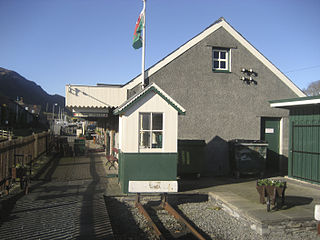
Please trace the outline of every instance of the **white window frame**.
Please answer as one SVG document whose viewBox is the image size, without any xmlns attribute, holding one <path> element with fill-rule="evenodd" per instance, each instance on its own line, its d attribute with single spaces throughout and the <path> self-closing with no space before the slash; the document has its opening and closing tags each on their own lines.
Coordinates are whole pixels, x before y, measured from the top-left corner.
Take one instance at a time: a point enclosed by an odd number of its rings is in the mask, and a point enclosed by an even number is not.
<svg viewBox="0 0 320 240">
<path fill-rule="evenodd" d="M 212 48 L 212 70 L 215 71 L 220 72 L 218 71 L 225 72 L 231 72 L 231 49 L 230 49 Z M 220 65 L 221 62 L 225 62 L 226 63 L 226 67 L 225 68 L 221 68 Z M 226 58 L 225 59 L 221 58 L 221 52 L 224 52 L 226 54 Z M 218 61 L 219 62 L 219 66 L 218 67 L 214 67 L 214 61 Z M 218 58 L 215 58 L 214 56 L 214 52 L 219 52 L 219 54 Z"/>
<path fill-rule="evenodd" d="M 138 135 L 139 136 L 138 145 L 139 151 L 144 152 L 161 152 L 164 148 L 164 113 L 162 112 L 139 112 L 138 122 L 139 126 L 139 130 Z M 162 130 L 153 130 L 152 122 L 152 118 L 153 114 L 162 114 Z M 162 142 L 161 148 L 152 148 L 152 133 L 154 132 L 158 132 L 162 133 Z M 139 117 L 143 114 L 150 114 L 150 128 L 149 130 L 145 130 L 141 129 L 142 125 L 141 124 L 141 117 Z M 146 148 L 140 144 L 141 142 L 141 133 L 144 132 L 150 132 L 150 139 L 149 146 L 150 147 Z"/>
</svg>

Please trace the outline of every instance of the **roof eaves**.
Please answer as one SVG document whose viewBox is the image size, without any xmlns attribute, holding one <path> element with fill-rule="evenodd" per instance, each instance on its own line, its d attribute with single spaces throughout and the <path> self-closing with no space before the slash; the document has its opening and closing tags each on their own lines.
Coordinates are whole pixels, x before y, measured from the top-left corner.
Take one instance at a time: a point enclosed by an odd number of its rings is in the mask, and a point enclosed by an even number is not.
<svg viewBox="0 0 320 240">
<path fill-rule="evenodd" d="M 297 106 L 307 105 L 320 104 L 320 96 L 309 96 L 307 97 L 293 98 L 287 99 L 275 100 L 269 101 L 270 105 L 270 107 L 277 108 L 285 108 Z"/>
<path fill-rule="evenodd" d="M 112 112 L 116 115 L 122 114 L 136 102 L 144 96 L 151 91 L 152 91 L 159 95 L 160 96 L 169 104 L 175 109 L 177 110 L 179 114 L 184 115 L 185 113 L 185 109 L 182 107 L 172 99 L 166 94 L 163 92 L 161 90 L 157 85 L 153 83 L 148 87 L 142 91 L 133 96 L 117 108 Z"/>
<path fill-rule="evenodd" d="M 111 107 L 107 106 L 96 106 L 90 105 L 92 106 L 88 105 L 66 105 L 66 107 L 71 108 L 87 108 L 100 109 L 104 109 L 102 108 L 107 109 Z"/>
</svg>

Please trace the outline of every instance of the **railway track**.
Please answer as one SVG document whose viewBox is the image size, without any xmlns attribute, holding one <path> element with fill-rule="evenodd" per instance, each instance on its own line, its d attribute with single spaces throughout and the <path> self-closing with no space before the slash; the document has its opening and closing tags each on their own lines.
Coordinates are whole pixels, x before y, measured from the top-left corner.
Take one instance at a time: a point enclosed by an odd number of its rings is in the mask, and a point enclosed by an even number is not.
<svg viewBox="0 0 320 240">
<path fill-rule="evenodd" d="M 201 235 L 195 228 L 168 203 L 166 194 L 161 195 L 161 201 L 160 205 L 152 207 L 155 212 L 161 211 L 160 215 L 161 214 L 167 214 L 172 216 L 176 221 L 172 221 L 169 229 L 166 229 L 163 224 L 158 221 L 157 222 L 160 226 L 157 225 L 150 215 L 147 210 L 147 209 L 151 207 L 144 207 L 140 200 L 140 194 L 137 194 L 136 198 L 135 205 L 138 208 L 140 213 L 145 217 L 153 231 L 157 239 L 196 239 L 205 240 L 206 238 Z"/>
</svg>

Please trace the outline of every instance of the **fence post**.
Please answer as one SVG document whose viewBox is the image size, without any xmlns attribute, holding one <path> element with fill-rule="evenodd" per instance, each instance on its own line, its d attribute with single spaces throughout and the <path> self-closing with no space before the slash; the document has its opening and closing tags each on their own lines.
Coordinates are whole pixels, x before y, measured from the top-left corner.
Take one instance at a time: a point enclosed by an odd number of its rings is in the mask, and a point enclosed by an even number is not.
<svg viewBox="0 0 320 240">
<path fill-rule="evenodd" d="M 36 134 L 33 134 L 35 140 L 34 143 L 34 159 L 38 157 L 38 136 L 40 135 Z"/>
<path fill-rule="evenodd" d="M 113 145 L 114 139 L 114 130 L 111 130 L 110 133 L 110 155 L 112 155 L 113 151 L 114 143 Z"/>
<path fill-rule="evenodd" d="M 47 155 L 48 151 L 48 134 L 49 136 L 48 131 L 45 136 L 45 152 Z"/>
</svg>

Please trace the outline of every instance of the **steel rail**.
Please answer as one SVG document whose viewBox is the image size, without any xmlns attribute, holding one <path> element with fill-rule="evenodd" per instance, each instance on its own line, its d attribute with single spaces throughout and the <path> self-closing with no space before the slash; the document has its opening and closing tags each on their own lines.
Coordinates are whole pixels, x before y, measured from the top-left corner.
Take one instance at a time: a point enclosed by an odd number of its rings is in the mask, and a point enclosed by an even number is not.
<svg viewBox="0 0 320 240">
<path fill-rule="evenodd" d="M 205 238 L 178 213 L 167 201 L 167 195 L 165 194 L 160 196 L 162 200 L 160 206 L 162 208 L 168 212 L 168 214 L 172 215 L 178 222 L 188 228 L 189 232 L 191 232 L 197 239 L 201 240 L 205 240 Z M 165 238 L 153 221 L 147 212 L 144 208 L 140 201 L 140 194 L 138 193 L 136 197 L 136 200 L 135 205 L 138 209 L 145 217 L 149 223 L 152 227 L 156 235 L 159 239 L 165 239 Z"/>
<path fill-rule="evenodd" d="M 156 225 L 152 220 L 148 213 L 144 208 L 140 201 L 140 194 L 138 193 L 136 197 L 136 200 L 135 205 L 143 216 L 145 217 L 153 229 L 156 235 L 159 239 L 165 239 L 164 237 Z"/>
<path fill-rule="evenodd" d="M 163 203 L 162 201 L 162 207 L 170 214 L 180 222 L 182 222 L 190 231 L 197 239 L 201 240 L 205 240 L 205 238 L 194 228 L 174 209 L 168 202 L 164 201 Z"/>
</svg>

